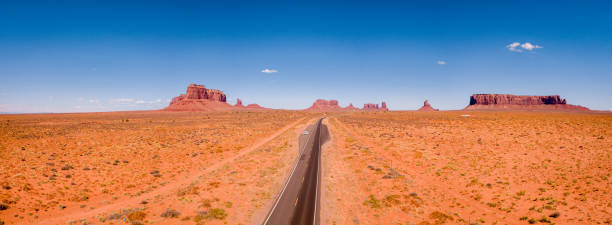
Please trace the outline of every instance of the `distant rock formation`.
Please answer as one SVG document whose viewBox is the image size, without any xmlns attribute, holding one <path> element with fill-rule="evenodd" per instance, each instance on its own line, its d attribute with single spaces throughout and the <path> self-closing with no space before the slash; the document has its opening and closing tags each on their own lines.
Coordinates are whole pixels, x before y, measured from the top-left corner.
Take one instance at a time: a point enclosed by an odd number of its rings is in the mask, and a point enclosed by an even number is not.
<svg viewBox="0 0 612 225">
<path fill-rule="evenodd" d="M 565 99 L 562 99 L 559 95 L 541 96 L 513 95 L 507 94 L 475 94 L 470 97 L 470 103 L 464 110 L 585 110 L 589 110 L 588 108 L 581 106 L 567 104 Z"/>
<path fill-rule="evenodd" d="M 387 103 L 383 101 L 380 108 L 378 104 L 368 103 L 364 104 L 363 110 L 370 111 L 388 111 L 388 109 L 386 104 Z"/>
<path fill-rule="evenodd" d="M 354 111 L 359 110 L 358 108 L 354 107 L 352 103 L 350 103 L 349 106 L 345 107 L 344 109 L 348 111 Z"/>
<path fill-rule="evenodd" d="M 241 99 L 237 98 L 237 103 L 234 105 L 237 107 L 244 107 L 242 103 Z"/>
<path fill-rule="evenodd" d="M 237 109 L 250 110 L 267 110 L 270 108 L 266 108 L 259 106 L 261 105 L 255 104 L 249 104 L 245 106 L 243 104 L 241 99 L 237 98 L 237 103 L 233 106 Z"/>
<path fill-rule="evenodd" d="M 365 103 L 363 107 L 363 110 L 378 110 L 379 108 L 378 104 L 370 103 Z"/>
<path fill-rule="evenodd" d="M 257 104 L 248 104 L 245 108 L 249 109 L 264 110 L 268 109 L 269 108 L 265 108 Z"/>
<path fill-rule="evenodd" d="M 439 110 L 432 107 L 431 106 L 428 101 L 429 100 L 425 100 L 424 103 L 424 105 L 416 111 L 439 111 Z"/>
<path fill-rule="evenodd" d="M 343 109 L 344 108 L 340 107 L 337 100 L 331 100 L 317 99 L 313 104 L 312 106 L 307 109 L 307 110 L 314 111 L 342 111 Z"/>
<path fill-rule="evenodd" d="M 222 91 L 213 89 L 207 89 L 202 85 L 194 84 L 190 84 L 187 88 L 186 93 L 173 98 L 168 107 L 163 110 L 170 111 L 210 111 L 227 110 L 232 108 L 232 106 L 226 103 L 226 95 Z"/>
<path fill-rule="evenodd" d="M 352 103 L 348 106 L 343 108 L 344 107 L 339 106 L 338 101 L 336 100 L 331 100 L 317 99 L 313 104 L 312 106 L 306 109 L 306 110 L 313 111 L 349 111 L 366 110 L 373 111 L 371 110 L 382 111 L 388 111 L 387 107 L 385 102 L 382 102 L 382 107 L 381 107 L 377 104 L 365 103 L 363 109 L 361 109 L 354 107 Z"/>
<path fill-rule="evenodd" d="M 232 106 L 226 102 L 226 96 L 222 91 L 213 89 L 206 89 L 203 85 L 191 84 L 187 88 L 186 93 L 173 98 L 168 107 L 164 108 L 165 111 L 216 111 L 239 110 L 259 110 L 266 109 L 256 104 L 252 104 L 245 106 L 242 105 L 242 101 L 238 98 L 236 105 Z"/>
</svg>

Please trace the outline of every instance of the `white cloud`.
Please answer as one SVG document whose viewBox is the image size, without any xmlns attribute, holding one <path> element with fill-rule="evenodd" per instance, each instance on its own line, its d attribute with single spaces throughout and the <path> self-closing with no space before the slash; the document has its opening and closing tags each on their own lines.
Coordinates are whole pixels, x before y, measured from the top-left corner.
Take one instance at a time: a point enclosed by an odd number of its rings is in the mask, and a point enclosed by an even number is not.
<svg viewBox="0 0 612 225">
<path fill-rule="evenodd" d="M 138 100 L 134 102 L 137 104 L 142 104 L 147 103 L 143 100 Z"/>
<path fill-rule="evenodd" d="M 95 99 L 89 99 L 88 102 L 91 103 L 99 103 L 99 100 Z"/>
<path fill-rule="evenodd" d="M 77 106 L 79 105 L 73 107 L 76 109 L 80 109 L 81 107 L 82 106 Z"/>
<path fill-rule="evenodd" d="M 522 44 L 519 42 L 514 42 L 506 46 L 510 51 L 517 52 L 523 52 L 523 50 L 532 51 L 535 49 L 538 49 L 543 47 L 539 45 L 535 45 L 529 42 L 526 42 Z"/>
<path fill-rule="evenodd" d="M 441 65 L 445 65 L 446 63 L 446 61 L 439 60 L 438 59 L 437 64 Z"/>
<path fill-rule="evenodd" d="M 506 46 L 510 51 L 518 52 L 522 52 L 522 50 L 516 48 L 520 46 L 520 43 L 518 42 L 514 42 Z"/>
<path fill-rule="evenodd" d="M 522 44 L 521 43 L 521 47 L 526 50 L 531 51 L 534 49 L 542 48 L 542 47 L 538 45 L 534 45 L 529 42 L 527 42 Z"/>
<path fill-rule="evenodd" d="M 274 69 L 267 69 L 267 68 L 263 70 L 260 72 L 269 74 L 272 73 L 277 73 L 278 71 Z"/>
<path fill-rule="evenodd" d="M 159 102 L 157 103 L 161 102 L 161 99 L 157 98 L 159 99 L 156 99 L 156 102 Z"/>
</svg>

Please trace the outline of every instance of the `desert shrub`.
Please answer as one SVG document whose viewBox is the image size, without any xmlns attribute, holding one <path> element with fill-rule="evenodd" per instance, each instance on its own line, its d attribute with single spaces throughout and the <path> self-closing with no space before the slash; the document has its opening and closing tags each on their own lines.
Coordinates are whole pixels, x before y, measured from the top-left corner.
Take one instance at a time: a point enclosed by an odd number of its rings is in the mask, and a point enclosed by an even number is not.
<svg viewBox="0 0 612 225">
<path fill-rule="evenodd" d="M 107 220 L 113 220 L 120 219 L 122 216 L 121 215 L 116 213 L 113 213 L 111 214 L 104 219 L 102 219 L 102 223 L 103 222 Z"/>
<path fill-rule="evenodd" d="M 226 218 L 227 216 L 227 214 L 224 209 L 218 208 L 212 208 L 214 209 L 210 209 L 208 214 L 206 217 L 206 218 L 213 219 L 217 219 L 222 220 Z"/>
<path fill-rule="evenodd" d="M 363 205 L 368 206 L 372 208 L 380 208 L 382 207 L 380 201 L 373 196 L 374 195 L 369 195 L 369 199 L 363 202 Z"/>
<path fill-rule="evenodd" d="M 131 221 L 141 221 L 146 217 L 146 213 L 145 213 L 142 211 L 135 211 L 127 214 L 126 217 Z"/>
<path fill-rule="evenodd" d="M 160 217 L 171 218 L 177 218 L 180 214 L 181 213 L 177 211 L 172 209 L 168 209 L 160 215 L 162 216 Z"/>
<path fill-rule="evenodd" d="M 382 201 L 385 206 L 389 207 L 394 205 L 398 205 L 401 204 L 400 197 L 400 195 L 388 195 L 384 197 Z"/>
<path fill-rule="evenodd" d="M 538 222 L 545 223 L 551 223 L 551 222 L 548 218 L 544 217 L 543 217 L 537 221 L 540 221 Z"/>
<path fill-rule="evenodd" d="M 61 170 L 69 170 L 74 168 L 70 165 L 66 165 L 62 167 Z"/>
<path fill-rule="evenodd" d="M 198 189 L 200 188 L 194 184 L 190 184 L 188 187 L 180 189 L 179 190 L 177 194 L 180 198 L 180 196 L 189 195 L 197 195 L 199 193 Z"/>
<path fill-rule="evenodd" d="M 433 211 L 435 212 L 430 213 L 429 218 L 435 220 L 435 224 L 442 224 L 446 223 L 447 220 L 453 221 L 454 219 L 450 216 L 438 211 Z"/>
<path fill-rule="evenodd" d="M 205 199 L 203 200 L 202 201 L 200 206 L 202 207 L 209 208 L 212 206 L 212 201 L 209 199 Z"/>
<path fill-rule="evenodd" d="M 556 218 L 560 216 L 560 213 L 559 212 L 555 212 L 551 214 L 550 213 L 549 217 L 554 218 Z"/>
</svg>

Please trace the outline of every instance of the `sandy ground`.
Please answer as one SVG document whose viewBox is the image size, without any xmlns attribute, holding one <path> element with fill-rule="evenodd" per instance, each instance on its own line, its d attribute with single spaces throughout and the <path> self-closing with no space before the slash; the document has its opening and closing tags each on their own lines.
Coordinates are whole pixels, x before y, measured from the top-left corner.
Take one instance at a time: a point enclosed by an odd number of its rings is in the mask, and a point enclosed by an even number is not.
<svg viewBox="0 0 612 225">
<path fill-rule="evenodd" d="M 331 140 L 324 144 L 322 160 L 321 224 L 528 224 L 532 223 L 577 224 L 612 224 L 612 114 L 521 112 L 455 112 L 356 112 L 327 114 L 324 124 L 330 129 Z M 268 212 L 296 159 L 300 133 L 322 115 L 291 111 L 267 111 L 263 112 L 140 112 L 28 115 L 0 115 L 0 221 L 13 224 L 259 224 Z"/>
<path fill-rule="evenodd" d="M 279 111 L 275 112 L 235 112 L 213 113 L 141 112 L 36 115 L 6 115 L 0 117 L 0 158 L 3 163 L 0 167 L 0 201 L 7 209 L 0 211 L 0 219 L 7 224 L 130 224 L 251 224 L 264 210 L 264 206 L 271 201 L 297 152 L 296 140 L 301 130 L 314 118 L 313 114 Z"/>
<path fill-rule="evenodd" d="M 612 114 L 521 112 L 456 112 L 422 112 L 348 113 L 331 116 L 327 121 L 333 137 L 332 142 L 324 152 L 324 193 L 322 221 L 326 224 L 528 224 L 532 223 L 577 224 L 611 224 L 612 217 Z"/>
</svg>

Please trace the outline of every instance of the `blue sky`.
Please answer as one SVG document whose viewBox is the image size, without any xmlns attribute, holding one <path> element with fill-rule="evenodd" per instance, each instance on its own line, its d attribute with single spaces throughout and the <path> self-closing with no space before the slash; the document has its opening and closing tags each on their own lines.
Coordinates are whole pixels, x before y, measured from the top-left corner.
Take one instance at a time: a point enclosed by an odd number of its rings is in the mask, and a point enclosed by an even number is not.
<svg viewBox="0 0 612 225">
<path fill-rule="evenodd" d="M 232 104 L 237 96 L 245 103 L 257 103 L 266 107 L 294 109 L 308 108 L 316 98 L 338 99 L 341 105 L 386 101 L 391 109 L 418 109 L 427 98 L 433 106 L 442 109 L 460 109 L 468 104 L 470 95 L 476 93 L 503 93 L 537 95 L 559 94 L 571 104 L 579 104 L 595 109 L 612 110 L 612 3 L 604 1 L 393 1 L 369 1 L 315 2 L 280 1 L 276 2 L 227 1 L 220 3 L 197 1 L 78 1 L 40 2 L 4 1 L 0 3 L 0 112 L 66 112 L 156 109 L 166 107 L 169 99 L 184 92 L 188 83 L 199 83 L 225 92 Z M 278 71 L 263 73 L 265 69 Z"/>
</svg>

